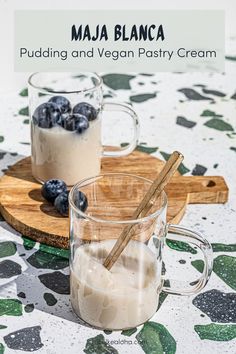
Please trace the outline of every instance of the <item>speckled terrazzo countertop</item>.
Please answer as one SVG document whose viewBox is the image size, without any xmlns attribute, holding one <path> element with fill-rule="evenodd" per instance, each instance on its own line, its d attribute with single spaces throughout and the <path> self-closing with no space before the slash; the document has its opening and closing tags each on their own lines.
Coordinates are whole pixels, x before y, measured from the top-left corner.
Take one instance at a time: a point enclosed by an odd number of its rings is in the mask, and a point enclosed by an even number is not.
<svg viewBox="0 0 236 354">
<path fill-rule="evenodd" d="M 226 60 L 226 74 L 191 74 L 170 73 L 117 75 L 111 74 L 104 75 L 104 96 L 109 99 L 130 102 L 139 114 L 141 123 L 141 135 L 139 149 L 160 158 L 166 158 L 167 154 L 178 148 L 185 156 L 183 173 L 197 175 L 223 175 L 230 188 L 230 199 L 226 205 L 189 205 L 181 224 L 202 232 L 213 245 L 214 255 L 214 270 L 211 278 L 205 289 L 198 295 L 190 297 L 161 296 L 162 302 L 160 308 L 152 320 L 139 328 L 123 332 L 106 332 L 93 329 L 80 324 L 71 309 L 69 298 L 68 252 L 36 243 L 23 237 L 15 231 L 1 218 L 0 227 L 0 353 L 15 353 L 32 352 L 52 354 L 77 353 L 143 353 L 188 354 L 193 352 L 201 354 L 236 354 L 236 183 L 235 179 L 236 149 L 236 57 L 232 56 Z M 8 166 L 30 153 L 29 121 L 27 116 L 28 92 L 22 88 L 21 92 L 9 93 L 1 96 L 0 161 L 0 169 L 3 173 Z M 197 278 L 202 268 L 200 257 L 193 248 L 184 248 L 174 252 L 170 247 L 166 247 L 167 258 L 170 252 L 172 262 L 168 270 L 173 276 L 191 279 Z M 105 143 L 113 142 L 119 144 L 126 142 L 126 137 L 111 129 L 107 123 Z"/>
</svg>

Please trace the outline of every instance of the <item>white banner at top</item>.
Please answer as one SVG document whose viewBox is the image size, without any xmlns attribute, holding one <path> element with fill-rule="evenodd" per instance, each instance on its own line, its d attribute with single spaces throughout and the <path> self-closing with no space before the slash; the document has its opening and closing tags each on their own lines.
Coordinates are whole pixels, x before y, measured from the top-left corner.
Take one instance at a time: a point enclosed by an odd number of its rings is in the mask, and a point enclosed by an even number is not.
<svg viewBox="0 0 236 354">
<path fill-rule="evenodd" d="M 124 72 L 193 71 L 224 71 L 224 12 L 219 10 L 198 10 L 134 11 L 130 10 L 106 11 L 57 11 L 47 10 L 33 11 L 15 11 L 15 71 L 73 71 Z"/>
</svg>

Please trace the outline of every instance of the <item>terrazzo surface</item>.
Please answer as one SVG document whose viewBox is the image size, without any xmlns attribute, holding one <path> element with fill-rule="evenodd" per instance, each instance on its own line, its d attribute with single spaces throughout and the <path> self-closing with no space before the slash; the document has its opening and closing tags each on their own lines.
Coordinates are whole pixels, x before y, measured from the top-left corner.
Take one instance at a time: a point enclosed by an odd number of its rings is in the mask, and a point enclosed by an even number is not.
<svg viewBox="0 0 236 354">
<path fill-rule="evenodd" d="M 171 152 L 176 149 L 184 153 L 185 159 L 180 173 L 188 175 L 220 175 L 224 176 L 230 189 L 229 201 L 224 205 L 189 205 L 181 224 L 202 232 L 212 244 L 214 253 L 214 264 L 212 276 L 206 287 L 197 295 L 188 297 L 166 296 L 162 294 L 162 302 L 157 312 L 151 320 L 142 326 L 128 331 L 118 332 L 102 331 L 88 327 L 79 321 L 72 311 L 69 299 L 69 284 L 68 251 L 41 245 L 23 237 L 13 229 L 1 218 L 0 229 L 0 353 L 21 353 L 32 352 L 52 354 L 76 353 L 99 354 L 108 353 L 188 354 L 193 352 L 201 354 L 236 354 L 236 348 L 236 159 L 236 56 L 230 55 L 226 62 L 226 74 L 181 73 L 131 74 L 103 74 L 105 99 L 129 102 L 139 114 L 141 125 L 141 135 L 138 149 L 159 158 L 166 159 Z M 1 96 L 0 169 L 2 174 L 11 165 L 30 153 L 30 143 L 27 89 L 20 92 L 7 93 Z M 166 247 L 166 259 L 172 263 L 166 266 L 171 277 L 192 280 L 196 279 L 202 270 L 201 255 L 186 247 L 177 247 L 170 243 Z M 104 117 L 104 143 L 122 144 L 127 142 L 129 133 L 121 116 L 114 117 Z M 115 123 L 120 124 L 120 128 L 112 129 Z"/>
</svg>

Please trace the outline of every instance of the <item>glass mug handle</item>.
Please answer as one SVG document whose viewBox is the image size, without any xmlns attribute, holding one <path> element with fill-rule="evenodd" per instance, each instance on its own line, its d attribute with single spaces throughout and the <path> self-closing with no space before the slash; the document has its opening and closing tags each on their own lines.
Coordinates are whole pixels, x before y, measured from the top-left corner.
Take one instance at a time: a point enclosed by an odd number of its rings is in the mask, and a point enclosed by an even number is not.
<svg viewBox="0 0 236 354">
<path fill-rule="evenodd" d="M 139 133 L 139 122 L 138 117 L 134 110 L 130 107 L 129 106 L 122 103 L 104 102 L 103 105 L 103 110 L 110 111 L 116 111 L 123 112 L 128 114 L 132 120 L 134 131 L 133 138 L 131 142 L 124 148 L 119 149 L 121 150 L 115 151 L 104 151 L 103 154 L 104 157 L 119 157 L 127 155 L 131 153 L 136 147 L 138 143 Z"/>
<path fill-rule="evenodd" d="M 176 234 L 168 238 L 174 241 L 179 241 L 186 242 L 198 247 L 202 251 L 204 258 L 204 266 L 202 274 L 200 278 L 193 282 L 194 287 L 190 290 L 186 289 L 176 289 L 170 286 L 165 286 L 161 289 L 166 293 L 180 295 L 192 295 L 198 293 L 207 283 L 211 274 L 213 265 L 213 255 L 212 248 L 210 244 L 200 233 L 193 231 L 181 226 L 174 225 L 168 224 L 167 227 L 167 237 L 168 233 L 172 234 Z M 171 283 L 171 279 L 170 280 Z"/>
</svg>

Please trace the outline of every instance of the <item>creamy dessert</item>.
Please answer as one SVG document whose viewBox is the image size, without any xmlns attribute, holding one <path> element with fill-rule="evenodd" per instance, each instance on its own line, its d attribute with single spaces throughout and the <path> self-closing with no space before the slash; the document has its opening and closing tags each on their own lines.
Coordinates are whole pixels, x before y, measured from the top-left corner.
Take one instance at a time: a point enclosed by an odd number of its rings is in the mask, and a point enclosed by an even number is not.
<svg viewBox="0 0 236 354">
<path fill-rule="evenodd" d="M 159 296 L 158 289 L 161 284 L 161 266 L 155 255 L 145 244 L 135 241 L 130 242 L 110 271 L 103 266 L 103 262 L 116 241 L 114 240 L 101 241 L 103 242 L 86 244 L 77 248 L 71 268 L 70 284 L 71 286 L 71 302 L 74 310 L 78 316 L 91 325 L 105 329 L 122 329 L 131 328 L 143 323 L 149 319 L 155 312 L 158 306 Z"/>
<path fill-rule="evenodd" d="M 41 182 L 54 178 L 63 180 L 68 185 L 73 185 L 80 180 L 100 173 L 101 148 L 101 120 L 100 116 L 93 106 L 88 103 L 83 102 L 79 103 L 72 108 L 70 103 L 65 97 L 59 96 L 54 96 L 48 102 L 44 103 L 37 107 L 32 116 L 31 131 L 31 146 L 32 168 L 32 173 L 35 178 Z"/>
</svg>

